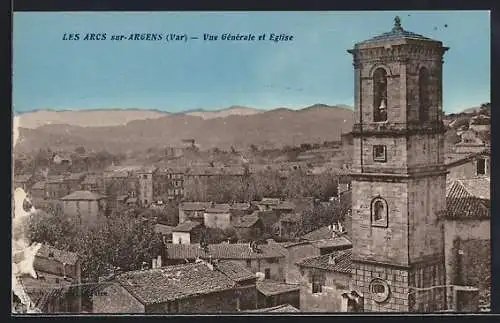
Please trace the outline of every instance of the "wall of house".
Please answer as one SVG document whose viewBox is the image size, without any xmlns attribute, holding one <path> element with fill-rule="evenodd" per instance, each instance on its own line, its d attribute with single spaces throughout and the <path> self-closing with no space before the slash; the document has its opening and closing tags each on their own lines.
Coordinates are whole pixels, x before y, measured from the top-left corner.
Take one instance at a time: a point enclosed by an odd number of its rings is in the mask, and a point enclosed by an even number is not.
<svg viewBox="0 0 500 323">
<path fill-rule="evenodd" d="M 239 309 L 241 310 L 256 309 L 257 307 L 257 295 L 258 293 L 255 282 L 257 280 L 253 279 L 251 283 L 245 285 L 237 288 L 238 292 L 239 304 Z"/>
<path fill-rule="evenodd" d="M 167 303 L 149 305 L 146 308 L 146 313 L 169 313 L 169 308 L 171 313 L 230 313 L 237 312 L 238 298 L 238 293 L 236 289 L 232 289 L 219 292 L 201 295 L 196 297 L 190 297 L 170 302 L 172 303 L 176 303 L 176 307 Z M 178 311 L 173 312 L 172 308 L 174 308 L 177 307 Z"/>
<path fill-rule="evenodd" d="M 448 168 L 449 172 L 447 176 L 447 180 L 452 180 L 464 178 L 472 178 L 477 177 L 477 160 L 480 158 L 474 158 L 466 163 L 454 166 Z M 486 171 L 484 176 L 489 176 L 490 171 L 490 164 L 489 157 L 480 157 L 482 158 L 486 158 L 486 167 L 485 171 Z"/>
<path fill-rule="evenodd" d="M 327 271 L 323 271 L 325 277 L 325 281 L 321 292 L 317 293 L 312 293 L 312 276 L 315 271 L 314 269 L 304 268 L 300 286 L 300 310 L 303 312 L 340 312 L 342 309 L 342 295 L 344 292 L 348 292 L 349 286 L 350 276 L 351 275 Z"/>
<path fill-rule="evenodd" d="M 230 261 L 246 268 L 255 273 L 260 272 L 265 273 L 265 269 L 270 269 L 270 279 L 278 281 L 285 281 L 285 258 L 283 257 L 281 258 L 253 259 L 247 259 L 249 260 L 241 259 L 227 259 Z"/>
<path fill-rule="evenodd" d="M 305 243 L 297 245 L 286 248 L 287 252 L 285 253 L 287 254 L 285 266 L 286 277 L 285 278 L 287 283 L 301 283 L 302 277 L 299 267 L 295 264 L 300 260 L 306 258 L 314 257 L 320 255 L 320 250 L 311 244 L 309 243 Z"/>
<path fill-rule="evenodd" d="M 258 308 L 274 307 L 275 306 L 289 304 L 296 308 L 300 308 L 300 290 L 292 291 L 275 295 L 266 296 L 258 291 Z"/>
<path fill-rule="evenodd" d="M 145 313 L 145 306 L 119 285 L 114 283 L 96 293 L 93 297 L 93 313 L 103 313 L 101 314 L 110 313 Z"/>
<path fill-rule="evenodd" d="M 231 217 L 230 213 L 206 213 L 205 211 L 204 216 L 204 225 L 208 228 L 214 228 L 225 229 L 229 227 L 231 223 Z"/>
<path fill-rule="evenodd" d="M 189 244 L 191 243 L 190 234 L 189 232 L 172 232 L 172 243 L 175 244 Z"/>
<path fill-rule="evenodd" d="M 490 225 L 490 220 L 458 220 L 446 220 L 444 225 L 445 239 L 445 260 L 447 284 L 457 283 L 456 281 L 458 272 L 457 259 L 460 256 L 456 249 L 456 240 L 459 239 L 465 246 L 461 249 L 467 249 L 467 244 L 474 244 L 476 241 L 478 244 L 485 245 L 479 250 L 472 250 L 462 255 L 461 264 L 462 265 L 472 259 L 480 263 L 485 264 L 491 263 L 487 253 L 482 252 L 485 248 L 490 249 L 491 236 Z M 464 278 L 476 279 L 479 275 L 469 275 L 465 273 L 462 273 Z M 469 268 L 467 269 L 471 270 L 474 268 Z M 481 255 L 480 259 L 477 258 Z"/>
<path fill-rule="evenodd" d="M 91 223 L 97 220 L 99 207 L 98 206 L 98 201 L 63 201 L 63 207 L 64 213 L 73 216 L 78 216 L 81 218 L 82 222 L 86 222 Z"/>
<path fill-rule="evenodd" d="M 64 273 L 68 277 L 78 280 L 80 279 L 79 273 L 80 271 L 78 262 L 74 265 L 65 264 L 65 266 L 60 262 L 54 259 L 36 256 L 34 263 L 34 268 L 38 271 L 40 271 L 60 276 L 64 276 Z"/>
<path fill-rule="evenodd" d="M 138 194 L 140 202 L 144 205 L 146 205 L 153 202 L 153 174 L 151 173 L 142 173 L 137 175 L 139 175 L 139 194 Z"/>
<path fill-rule="evenodd" d="M 195 221 L 202 223 L 204 222 L 204 212 L 203 210 L 195 211 L 187 211 L 181 208 L 179 208 L 179 224 L 188 221 L 188 220 Z"/>
</svg>

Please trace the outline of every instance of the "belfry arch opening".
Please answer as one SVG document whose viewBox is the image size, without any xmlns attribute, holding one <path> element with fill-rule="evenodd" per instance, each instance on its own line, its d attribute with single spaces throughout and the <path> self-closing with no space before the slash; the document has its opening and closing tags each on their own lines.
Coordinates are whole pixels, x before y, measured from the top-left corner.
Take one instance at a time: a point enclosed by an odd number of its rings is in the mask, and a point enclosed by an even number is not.
<svg viewBox="0 0 500 323">
<path fill-rule="evenodd" d="M 430 77 L 428 69 L 422 66 L 419 70 L 418 80 L 419 90 L 419 119 L 421 122 L 428 121 L 430 117 L 429 114 L 429 107 L 430 103 L 429 96 L 429 81 Z"/>
<path fill-rule="evenodd" d="M 383 68 L 379 67 L 374 71 L 373 76 L 373 89 L 374 95 L 373 110 L 373 122 L 382 122 L 387 121 L 387 71 Z"/>
</svg>

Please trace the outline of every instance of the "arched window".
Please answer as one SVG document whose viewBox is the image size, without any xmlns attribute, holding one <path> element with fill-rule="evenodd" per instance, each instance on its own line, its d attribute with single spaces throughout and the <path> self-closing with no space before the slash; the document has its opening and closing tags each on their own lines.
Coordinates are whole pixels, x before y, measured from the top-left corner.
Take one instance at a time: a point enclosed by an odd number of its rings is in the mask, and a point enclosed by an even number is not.
<svg viewBox="0 0 500 323">
<path fill-rule="evenodd" d="M 373 75 L 373 92 L 374 96 L 373 115 L 373 122 L 382 122 L 387 120 L 387 74 L 384 68 L 377 68 Z"/>
<path fill-rule="evenodd" d="M 419 120 L 423 122 L 429 120 L 429 107 L 430 103 L 429 96 L 430 93 L 429 88 L 429 74 L 428 70 L 423 66 L 419 71 Z"/>
<path fill-rule="evenodd" d="M 388 223 L 388 211 L 387 202 L 383 199 L 379 197 L 373 199 L 371 205 L 371 220 L 372 226 L 385 227 L 387 227 Z"/>
</svg>

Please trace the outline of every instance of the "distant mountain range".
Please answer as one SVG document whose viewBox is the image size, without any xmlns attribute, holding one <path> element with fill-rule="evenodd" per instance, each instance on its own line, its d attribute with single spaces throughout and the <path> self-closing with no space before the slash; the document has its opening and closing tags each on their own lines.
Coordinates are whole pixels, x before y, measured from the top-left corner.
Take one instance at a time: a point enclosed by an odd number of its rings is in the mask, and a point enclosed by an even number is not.
<svg viewBox="0 0 500 323">
<path fill-rule="evenodd" d="M 247 147 L 253 144 L 263 147 L 277 147 L 335 140 L 339 140 L 341 133 L 349 132 L 353 125 L 353 109 L 347 106 L 331 106 L 323 104 L 318 104 L 299 110 L 280 108 L 268 111 L 238 106 L 216 111 L 187 111 L 175 114 L 153 110 L 100 110 L 55 112 L 51 111 L 40 111 L 18 115 L 20 127 L 20 141 L 15 150 L 28 151 L 41 148 L 70 149 L 80 145 L 90 149 L 117 151 L 144 149 L 149 147 L 182 146 L 182 139 L 194 139 L 201 149 L 216 147 L 222 148 L 237 147 Z"/>
</svg>

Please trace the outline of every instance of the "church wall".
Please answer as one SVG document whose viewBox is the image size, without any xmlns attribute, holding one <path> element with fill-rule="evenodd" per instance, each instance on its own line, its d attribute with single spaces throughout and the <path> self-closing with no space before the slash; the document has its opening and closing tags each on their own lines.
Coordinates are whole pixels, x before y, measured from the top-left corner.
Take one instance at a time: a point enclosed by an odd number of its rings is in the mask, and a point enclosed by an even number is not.
<svg viewBox="0 0 500 323">
<path fill-rule="evenodd" d="M 352 181 L 352 215 L 353 227 L 352 233 L 353 249 L 353 255 L 366 260 L 378 261 L 383 263 L 408 264 L 408 244 L 407 233 L 408 227 L 407 216 L 408 212 L 407 203 L 408 192 L 407 191 L 407 184 L 403 183 L 369 182 Z M 373 227 L 371 221 L 371 202 L 378 194 L 387 201 L 389 213 L 387 228 L 381 227 Z"/>
</svg>

